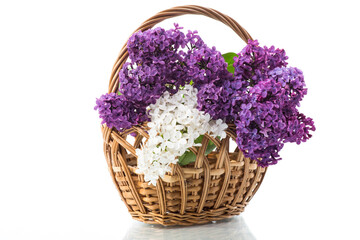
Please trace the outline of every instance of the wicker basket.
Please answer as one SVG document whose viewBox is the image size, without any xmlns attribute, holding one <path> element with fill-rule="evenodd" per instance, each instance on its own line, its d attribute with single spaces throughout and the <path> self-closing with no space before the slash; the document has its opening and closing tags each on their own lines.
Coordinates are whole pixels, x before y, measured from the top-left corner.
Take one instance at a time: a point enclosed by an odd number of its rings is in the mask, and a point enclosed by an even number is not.
<svg viewBox="0 0 360 240">
<path fill-rule="evenodd" d="M 266 168 L 259 167 L 256 162 L 244 157 L 237 147 L 233 152 L 229 151 L 230 141 L 234 141 L 236 137 L 235 126 L 230 124 L 227 133 L 227 137 L 221 141 L 208 135 L 203 138 L 202 147 L 196 147 L 189 149 L 197 156 L 195 163 L 184 166 L 174 165 L 171 172 L 157 182 L 156 187 L 145 182 L 143 176 L 135 173 L 137 163 L 135 149 L 140 147 L 148 137 L 146 123 L 120 133 L 115 129 L 109 129 L 106 125 L 102 126 L 104 145 L 104 151 L 112 178 L 118 190 L 123 201 L 134 219 L 147 223 L 166 225 L 187 225 L 200 224 L 230 217 L 241 213 L 258 189 L 266 172 Z M 143 23 L 135 32 L 139 30 L 145 31 L 165 19 L 186 14 L 200 14 L 220 21 L 232 28 L 246 43 L 252 37 L 238 23 L 231 18 L 215 10 L 197 6 L 180 6 L 160 12 Z M 122 65 L 126 62 L 128 55 L 126 43 L 121 51 L 112 71 L 109 87 L 109 92 L 116 92 L 118 87 L 118 75 Z M 217 148 L 205 157 L 205 152 L 210 139 L 215 144 Z M 135 139 L 130 135 L 136 134 Z"/>
</svg>

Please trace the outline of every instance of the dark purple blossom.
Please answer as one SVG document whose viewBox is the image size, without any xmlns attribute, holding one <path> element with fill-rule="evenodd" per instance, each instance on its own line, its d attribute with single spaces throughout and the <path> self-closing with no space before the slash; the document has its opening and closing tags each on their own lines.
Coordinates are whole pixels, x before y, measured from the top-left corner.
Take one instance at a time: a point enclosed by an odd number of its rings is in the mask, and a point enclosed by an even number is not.
<svg viewBox="0 0 360 240">
<path fill-rule="evenodd" d="M 292 116 L 287 118 L 286 135 L 284 138 L 284 142 L 295 142 L 298 144 L 302 143 L 300 142 L 305 142 L 312 137 L 312 134 L 310 134 L 310 131 L 315 131 L 316 129 L 313 121 L 311 118 L 307 117 L 303 114 L 298 112 Z"/>
<path fill-rule="evenodd" d="M 229 79 L 233 75 L 227 71 L 227 64 L 219 51 L 217 51 L 215 47 L 210 48 L 204 44 L 198 48 L 196 48 L 189 50 L 184 59 L 186 65 L 188 69 L 188 78 L 194 81 L 194 87 L 201 89 L 202 85 L 216 82 L 216 85 L 221 86 L 224 81 Z"/>
<path fill-rule="evenodd" d="M 295 68 L 278 68 L 269 74 L 270 78 L 259 82 L 252 87 L 249 87 L 247 92 L 236 105 L 238 114 L 235 118 L 235 122 L 237 131 L 237 144 L 247 157 L 257 160 L 260 166 L 266 166 L 276 164 L 280 159 L 279 152 L 283 147 L 285 142 L 304 142 L 311 137 L 310 131 L 314 131 L 315 127 L 312 119 L 300 114 L 296 108 L 300 101 L 306 93 L 302 72 Z"/>
<path fill-rule="evenodd" d="M 128 51 L 131 62 L 124 64 L 119 74 L 119 92 L 123 94 L 127 100 L 131 101 L 136 107 L 147 106 L 155 103 L 158 98 L 166 91 L 175 94 L 180 87 L 192 82 L 199 91 L 198 97 L 199 109 L 210 113 L 214 119 L 225 119 L 229 115 L 231 102 L 231 92 L 230 83 L 233 78 L 232 74 L 227 71 L 227 64 L 221 54 L 215 47 L 209 48 L 202 40 L 196 31 L 190 31 L 185 35 L 179 30 L 182 29 L 175 24 L 175 29 L 165 30 L 160 28 L 152 29 L 142 32 L 140 31 L 132 35 L 128 42 Z M 214 95 L 211 88 L 220 95 Z"/>
<path fill-rule="evenodd" d="M 143 65 L 147 65 L 158 64 L 163 65 L 171 61 L 181 61 L 181 57 L 178 53 L 179 47 L 184 48 L 187 42 L 184 34 L 179 30 L 183 28 L 181 28 L 177 25 L 175 25 L 175 29 L 165 30 L 159 27 L 154 29 L 150 29 L 143 32 L 139 31 L 133 34 L 129 39 L 127 45 L 130 60 L 132 64 Z"/>
<path fill-rule="evenodd" d="M 269 48 L 265 46 L 261 48 L 257 40 L 249 40 L 247 46 L 239 53 L 237 59 L 235 56 L 235 61 L 233 65 L 235 69 L 234 75 L 237 80 L 242 81 L 242 87 L 244 90 L 249 86 L 253 86 L 259 82 L 268 78 L 269 71 L 270 71 L 278 67 L 283 67 L 287 65 L 286 61 L 288 58 L 284 50 L 282 49 L 275 49 L 274 45 Z"/>
<path fill-rule="evenodd" d="M 219 51 L 217 51 L 215 47 L 211 48 L 207 47 L 204 43 L 200 48 L 196 49 L 191 53 L 189 52 L 186 59 L 186 63 L 189 68 L 188 73 L 189 78 L 194 82 L 194 87 L 198 88 L 198 109 L 207 113 L 209 113 L 212 119 L 222 119 L 230 122 L 233 118 L 230 114 L 231 112 L 231 104 L 235 91 L 233 84 L 236 85 L 234 77 L 232 73 L 228 72 L 227 68 L 227 64 Z"/>
<path fill-rule="evenodd" d="M 202 85 L 197 95 L 198 97 L 198 109 L 207 113 L 214 119 L 223 119 L 230 121 L 231 119 L 229 115 L 231 111 L 231 100 L 233 96 L 234 91 L 230 87 L 230 80 L 224 80 L 221 85 L 217 85 L 213 82 L 206 84 Z"/>
<path fill-rule="evenodd" d="M 106 123 L 109 128 L 114 127 L 120 131 L 127 129 L 134 125 L 139 124 L 145 121 L 148 121 L 148 117 L 146 114 L 146 107 L 138 108 L 134 107 L 134 106 L 131 102 L 126 100 L 123 96 L 119 96 L 119 95 L 115 93 L 106 94 L 101 96 L 100 98 L 96 100 L 96 105 L 94 109 L 99 111 L 100 118 L 102 118 L 102 124 Z"/>
<path fill-rule="evenodd" d="M 119 91 L 125 95 L 130 101 L 134 101 L 138 104 L 147 106 L 157 100 L 166 90 L 172 93 L 176 93 L 179 87 L 184 85 L 190 81 L 187 76 L 187 70 L 184 61 L 184 53 L 182 50 L 189 41 L 202 43 L 201 39 L 196 41 L 193 33 L 189 32 L 186 37 L 180 30 L 181 28 L 175 24 L 175 29 L 165 30 L 161 28 L 151 29 L 143 32 L 139 31 L 132 35 L 129 40 L 127 46 L 131 62 L 125 64 L 119 74 Z M 189 40 L 187 36 L 191 38 Z"/>
<path fill-rule="evenodd" d="M 218 98 L 228 105 L 228 108 L 217 114 L 217 118 L 223 118 L 228 115 L 230 104 L 230 93 L 223 89 L 223 85 L 227 86 L 226 82 L 233 76 L 226 70 L 227 65 L 220 52 L 214 48 L 209 48 L 202 40 L 196 31 L 189 31 L 186 35 L 179 30 L 183 29 L 176 25 L 174 29 L 166 30 L 161 28 L 151 29 L 143 32 L 139 31 L 132 35 L 129 40 L 127 45 L 130 62 L 124 64 L 119 73 L 119 87 L 118 91 L 122 94 L 121 99 L 133 109 L 137 109 L 137 111 L 133 111 L 131 118 L 124 116 L 125 121 L 118 130 L 120 131 L 138 123 L 138 119 L 135 114 L 145 114 L 145 108 L 156 101 L 166 90 L 173 94 L 177 92 L 179 88 L 191 82 L 200 90 L 203 85 L 210 84 L 209 86 L 215 84 L 223 94 Z M 213 105 L 209 104 L 209 100 L 206 95 L 211 92 L 204 92 L 204 97 L 200 97 L 199 105 L 203 106 L 201 109 L 206 112 L 216 112 L 222 108 L 222 102 L 212 101 Z M 121 114 L 129 114 L 125 111 L 117 113 L 117 119 L 111 119 L 112 115 L 100 115 L 105 123 L 109 125 L 116 126 L 115 122 L 119 119 Z M 207 101 L 206 107 L 201 100 Z M 142 115 L 138 118 L 143 119 Z"/>
<path fill-rule="evenodd" d="M 133 103 L 137 107 L 149 106 L 150 104 L 154 104 L 156 101 L 167 89 L 166 85 L 164 84 L 164 80 L 165 76 L 159 72 L 157 66 L 151 66 L 143 65 L 135 67 L 129 63 L 125 63 L 122 69 L 119 74 L 120 84 L 119 92 L 129 101 Z"/>
</svg>

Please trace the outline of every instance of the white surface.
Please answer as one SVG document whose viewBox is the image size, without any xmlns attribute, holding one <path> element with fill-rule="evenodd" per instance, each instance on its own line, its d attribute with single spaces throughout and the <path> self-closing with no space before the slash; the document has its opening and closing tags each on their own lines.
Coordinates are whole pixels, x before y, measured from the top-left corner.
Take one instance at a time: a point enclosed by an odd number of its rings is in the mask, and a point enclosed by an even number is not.
<svg viewBox="0 0 360 240">
<path fill-rule="evenodd" d="M 0 239 L 133 239 L 132 230 L 142 232 L 143 239 L 149 239 L 154 232 L 151 227 L 142 225 L 131 220 L 110 178 L 102 151 L 102 141 L 97 113 L 92 110 L 96 98 L 106 91 L 111 69 L 118 52 L 130 34 L 145 20 L 157 12 L 172 6 L 190 3 L 212 7 L 233 17 L 264 45 L 274 45 L 285 49 L 290 57 L 289 64 L 303 69 L 309 91 L 303 102 L 301 109 L 305 114 L 314 118 L 317 128 L 313 138 L 303 145 L 287 145 L 281 153 L 283 160 L 276 166 L 271 167 L 261 187 L 240 220 L 233 219 L 228 223 L 214 224 L 194 229 L 194 234 L 187 235 L 186 239 L 191 239 L 200 231 L 219 234 L 218 239 L 227 239 L 238 230 L 233 226 L 238 224 L 240 231 L 248 224 L 252 235 L 238 239 L 360 239 L 358 231 L 359 201 L 359 100 L 359 16 L 356 1 L 231 1 L 0 1 L 0 93 L 1 107 L 0 130 Z M 202 17 L 190 16 L 173 19 L 160 25 L 167 28 L 176 20 L 187 29 L 198 29 L 201 35 L 209 45 L 216 45 L 221 52 L 238 51 L 245 45 L 231 30 L 212 20 Z M 165 239 L 167 234 L 186 234 L 192 230 L 179 228 L 155 231 Z"/>
<path fill-rule="evenodd" d="M 151 225 L 139 222 L 134 221 L 128 229 L 123 240 L 157 240 L 180 239 L 216 240 L 222 239 L 237 240 L 255 240 L 254 236 L 246 225 L 245 220 L 241 217 L 233 217 L 233 218 L 222 220 L 217 222 L 209 223 L 211 224 L 198 225 L 187 227 L 176 226 L 170 227 L 166 227 L 155 225 Z"/>
</svg>

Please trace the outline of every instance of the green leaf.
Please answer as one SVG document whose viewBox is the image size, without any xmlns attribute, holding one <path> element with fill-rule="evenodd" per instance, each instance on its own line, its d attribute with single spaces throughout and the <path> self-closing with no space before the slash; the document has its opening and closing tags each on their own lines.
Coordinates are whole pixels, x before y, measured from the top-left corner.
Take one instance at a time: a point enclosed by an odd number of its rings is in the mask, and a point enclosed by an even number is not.
<svg viewBox="0 0 360 240">
<path fill-rule="evenodd" d="M 182 166 L 186 165 L 192 162 L 195 162 L 196 158 L 196 156 L 193 152 L 189 151 L 186 151 L 183 155 L 179 157 L 178 163 Z"/>
<path fill-rule="evenodd" d="M 216 146 L 210 139 L 207 147 L 205 151 L 205 156 L 206 156 L 213 151 L 216 147 Z"/>
<path fill-rule="evenodd" d="M 178 163 L 182 166 L 186 165 L 190 163 L 195 162 L 196 158 L 196 156 L 193 152 L 189 151 L 186 151 L 183 155 L 179 157 Z M 212 152 L 216 147 L 216 146 L 210 139 L 209 142 L 205 151 L 205 156 Z M 204 135 L 200 135 L 197 139 L 194 140 L 194 143 L 201 143 L 203 139 Z"/>
<path fill-rule="evenodd" d="M 204 135 L 200 135 L 197 139 L 194 140 L 194 143 L 197 144 L 202 142 Z"/>
<path fill-rule="evenodd" d="M 227 53 L 226 53 L 222 55 L 225 61 L 228 65 L 227 70 L 232 73 L 234 73 L 234 69 L 235 70 L 233 66 L 234 61 L 234 57 L 238 57 L 239 56 L 235 53 L 231 52 Z"/>
</svg>

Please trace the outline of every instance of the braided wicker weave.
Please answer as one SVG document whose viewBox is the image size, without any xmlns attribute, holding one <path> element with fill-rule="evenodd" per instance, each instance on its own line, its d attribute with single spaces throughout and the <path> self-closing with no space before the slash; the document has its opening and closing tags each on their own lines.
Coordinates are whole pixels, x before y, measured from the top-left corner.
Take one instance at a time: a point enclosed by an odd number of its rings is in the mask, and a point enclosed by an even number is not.
<svg viewBox="0 0 360 240">
<path fill-rule="evenodd" d="M 227 133 L 227 137 L 221 141 L 208 135 L 203 138 L 202 147 L 196 147 L 189 149 L 197 156 L 195 162 L 183 167 L 175 164 L 172 168 L 172 172 L 167 174 L 164 178 L 159 179 L 156 186 L 150 185 L 144 181 L 144 176 L 135 173 L 137 162 L 135 149 L 141 147 L 145 140 L 149 137 L 147 133 L 148 128 L 145 122 L 143 125 L 135 126 L 121 133 L 114 129 L 109 129 L 106 125 L 102 126 L 104 145 L 104 151 L 112 178 L 124 202 L 133 218 L 146 223 L 168 225 L 188 225 L 199 224 L 222 219 L 240 214 L 258 189 L 267 169 L 259 167 L 256 162 L 244 157 L 237 147 L 234 152 L 229 152 L 230 141 L 234 141 L 236 137 L 235 126 L 230 124 Z M 246 43 L 252 37 L 238 23 L 231 18 L 215 10 L 198 6 L 180 6 L 160 12 L 143 23 L 135 32 L 139 30 L 145 31 L 165 19 L 186 14 L 200 14 L 220 21 L 232 28 Z M 128 55 L 125 43 L 112 70 L 109 88 L 109 92 L 116 92 L 118 87 L 118 74 L 122 66 L 126 62 Z M 205 152 L 210 139 L 216 145 L 216 149 L 205 157 Z M 137 133 L 133 143 L 129 142 L 130 133 Z"/>
</svg>

